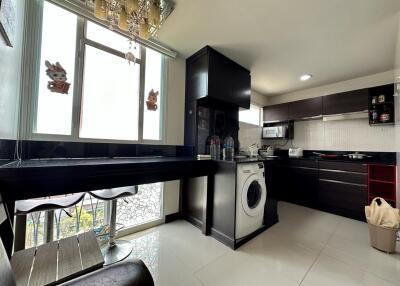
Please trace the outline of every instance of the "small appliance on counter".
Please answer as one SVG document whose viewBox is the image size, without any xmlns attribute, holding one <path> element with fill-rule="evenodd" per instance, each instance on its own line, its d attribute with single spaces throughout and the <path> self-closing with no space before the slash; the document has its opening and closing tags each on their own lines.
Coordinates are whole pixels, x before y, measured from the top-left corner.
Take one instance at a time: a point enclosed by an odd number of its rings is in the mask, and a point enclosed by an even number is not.
<svg viewBox="0 0 400 286">
<path fill-rule="evenodd" d="M 303 157 L 303 149 L 299 147 L 295 148 L 291 147 L 293 148 L 289 148 L 289 157 L 292 158 L 299 158 Z"/>
</svg>

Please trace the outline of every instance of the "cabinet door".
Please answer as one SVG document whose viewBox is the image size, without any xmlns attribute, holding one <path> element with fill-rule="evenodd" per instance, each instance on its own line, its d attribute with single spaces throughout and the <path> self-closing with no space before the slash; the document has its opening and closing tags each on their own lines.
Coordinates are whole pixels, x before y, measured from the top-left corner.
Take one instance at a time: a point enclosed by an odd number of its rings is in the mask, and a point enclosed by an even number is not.
<svg viewBox="0 0 400 286">
<path fill-rule="evenodd" d="M 206 97 L 208 94 L 208 53 L 203 52 L 192 57 L 187 60 L 186 65 L 186 100 L 190 101 L 195 100 Z"/>
<path fill-rule="evenodd" d="M 317 177 L 318 173 L 317 169 L 313 169 L 305 167 L 290 167 L 288 169 L 289 187 L 287 191 L 288 196 L 288 200 L 294 203 L 310 207 L 314 206 L 316 200 L 317 192 Z"/>
<path fill-rule="evenodd" d="M 213 98 L 218 99 L 225 102 L 232 102 L 232 94 L 233 68 L 233 64 L 229 59 L 213 50 L 209 50 L 209 78 L 208 95 Z"/>
<path fill-rule="evenodd" d="M 294 167 L 286 165 L 277 165 L 273 167 L 272 178 L 270 178 L 266 174 L 266 179 L 272 180 L 272 198 L 276 198 L 282 200 L 310 207 L 314 206 L 317 198 L 317 189 L 318 183 L 317 179 L 318 175 L 318 170 L 313 168 L 305 167 Z"/>
<path fill-rule="evenodd" d="M 289 104 L 285 103 L 286 104 L 281 104 L 268 106 L 264 107 L 263 112 L 263 120 L 264 122 L 268 122 L 285 121 L 289 119 Z"/>
<path fill-rule="evenodd" d="M 196 145 L 197 135 L 197 115 L 196 117 L 197 111 L 197 102 L 195 101 L 190 101 L 186 100 L 185 105 L 185 124 L 184 141 L 185 145 L 195 146 Z"/>
<path fill-rule="evenodd" d="M 321 209 L 327 211 L 337 214 L 360 220 L 365 220 L 364 208 L 367 203 L 367 185 L 346 183 L 338 181 L 319 179 L 318 194 L 318 202 Z"/>
<path fill-rule="evenodd" d="M 312 98 L 298 101 L 292 102 L 289 103 L 289 118 L 292 119 L 303 119 L 308 118 L 317 117 L 322 115 L 322 97 L 315 97 L 317 98 Z"/>
<path fill-rule="evenodd" d="M 232 69 L 233 75 L 231 80 L 232 84 L 232 103 L 241 107 L 248 109 L 250 108 L 251 92 L 251 79 L 250 72 L 239 65 L 235 64 L 233 70 Z"/>
<path fill-rule="evenodd" d="M 356 112 L 368 110 L 368 89 L 362 89 L 346 92 L 325 96 L 323 98 L 323 115 L 339 114 L 346 113 Z"/>
</svg>

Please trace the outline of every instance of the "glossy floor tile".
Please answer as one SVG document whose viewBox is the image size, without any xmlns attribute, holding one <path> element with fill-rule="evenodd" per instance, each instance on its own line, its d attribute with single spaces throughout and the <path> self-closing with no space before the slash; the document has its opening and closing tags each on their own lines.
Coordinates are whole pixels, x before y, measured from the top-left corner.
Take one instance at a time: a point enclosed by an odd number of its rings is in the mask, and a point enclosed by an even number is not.
<svg viewBox="0 0 400 286">
<path fill-rule="evenodd" d="M 361 222 L 287 203 L 279 203 L 280 222 L 234 252 L 211 237 L 204 237 L 197 228 L 184 221 L 177 221 L 134 234 L 124 238 L 132 241 L 134 248 L 130 258 L 141 258 L 151 271 L 157 286 L 214 286 L 258 285 L 291 286 L 338 285 L 349 286 L 400 285 L 400 250 L 395 254 L 389 255 L 374 249 L 369 246 L 367 225 Z"/>
</svg>

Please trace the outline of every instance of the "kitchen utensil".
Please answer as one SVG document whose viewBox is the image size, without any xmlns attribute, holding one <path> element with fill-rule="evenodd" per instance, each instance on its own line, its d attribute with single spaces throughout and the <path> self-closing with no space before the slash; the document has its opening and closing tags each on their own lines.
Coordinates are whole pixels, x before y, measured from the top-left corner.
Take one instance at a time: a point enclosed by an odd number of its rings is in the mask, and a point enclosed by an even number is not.
<svg viewBox="0 0 400 286">
<path fill-rule="evenodd" d="M 273 156 L 274 154 L 274 150 L 273 146 L 264 146 L 264 149 L 260 149 L 259 152 L 260 155 L 265 157 L 268 156 Z"/>
<path fill-rule="evenodd" d="M 258 152 L 259 148 L 257 144 L 253 144 L 248 147 L 249 155 L 251 157 L 256 157 L 258 156 Z"/>
<path fill-rule="evenodd" d="M 327 154 L 315 152 L 313 152 L 313 154 L 318 155 L 320 158 L 325 159 L 336 159 L 340 157 L 340 155 L 336 154 Z"/>
</svg>

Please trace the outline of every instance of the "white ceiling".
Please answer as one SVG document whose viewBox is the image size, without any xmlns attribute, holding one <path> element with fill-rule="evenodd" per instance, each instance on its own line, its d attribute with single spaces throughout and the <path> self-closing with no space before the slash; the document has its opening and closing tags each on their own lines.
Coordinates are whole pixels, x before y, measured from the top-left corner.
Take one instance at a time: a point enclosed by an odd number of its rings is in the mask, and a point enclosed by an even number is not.
<svg viewBox="0 0 400 286">
<path fill-rule="evenodd" d="M 187 57 L 206 45 L 210 45 L 250 70 L 252 75 L 252 88 L 263 95 L 275 95 L 389 70 L 393 69 L 398 21 L 397 11 L 400 11 L 400 0 L 241 0 L 175 0 L 176 8 L 159 32 L 159 40 Z M 307 82 L 299 82 L 299 76 L 305 73 L 310 73 L 314 75 L 313 79 Z"/>
</svg>

